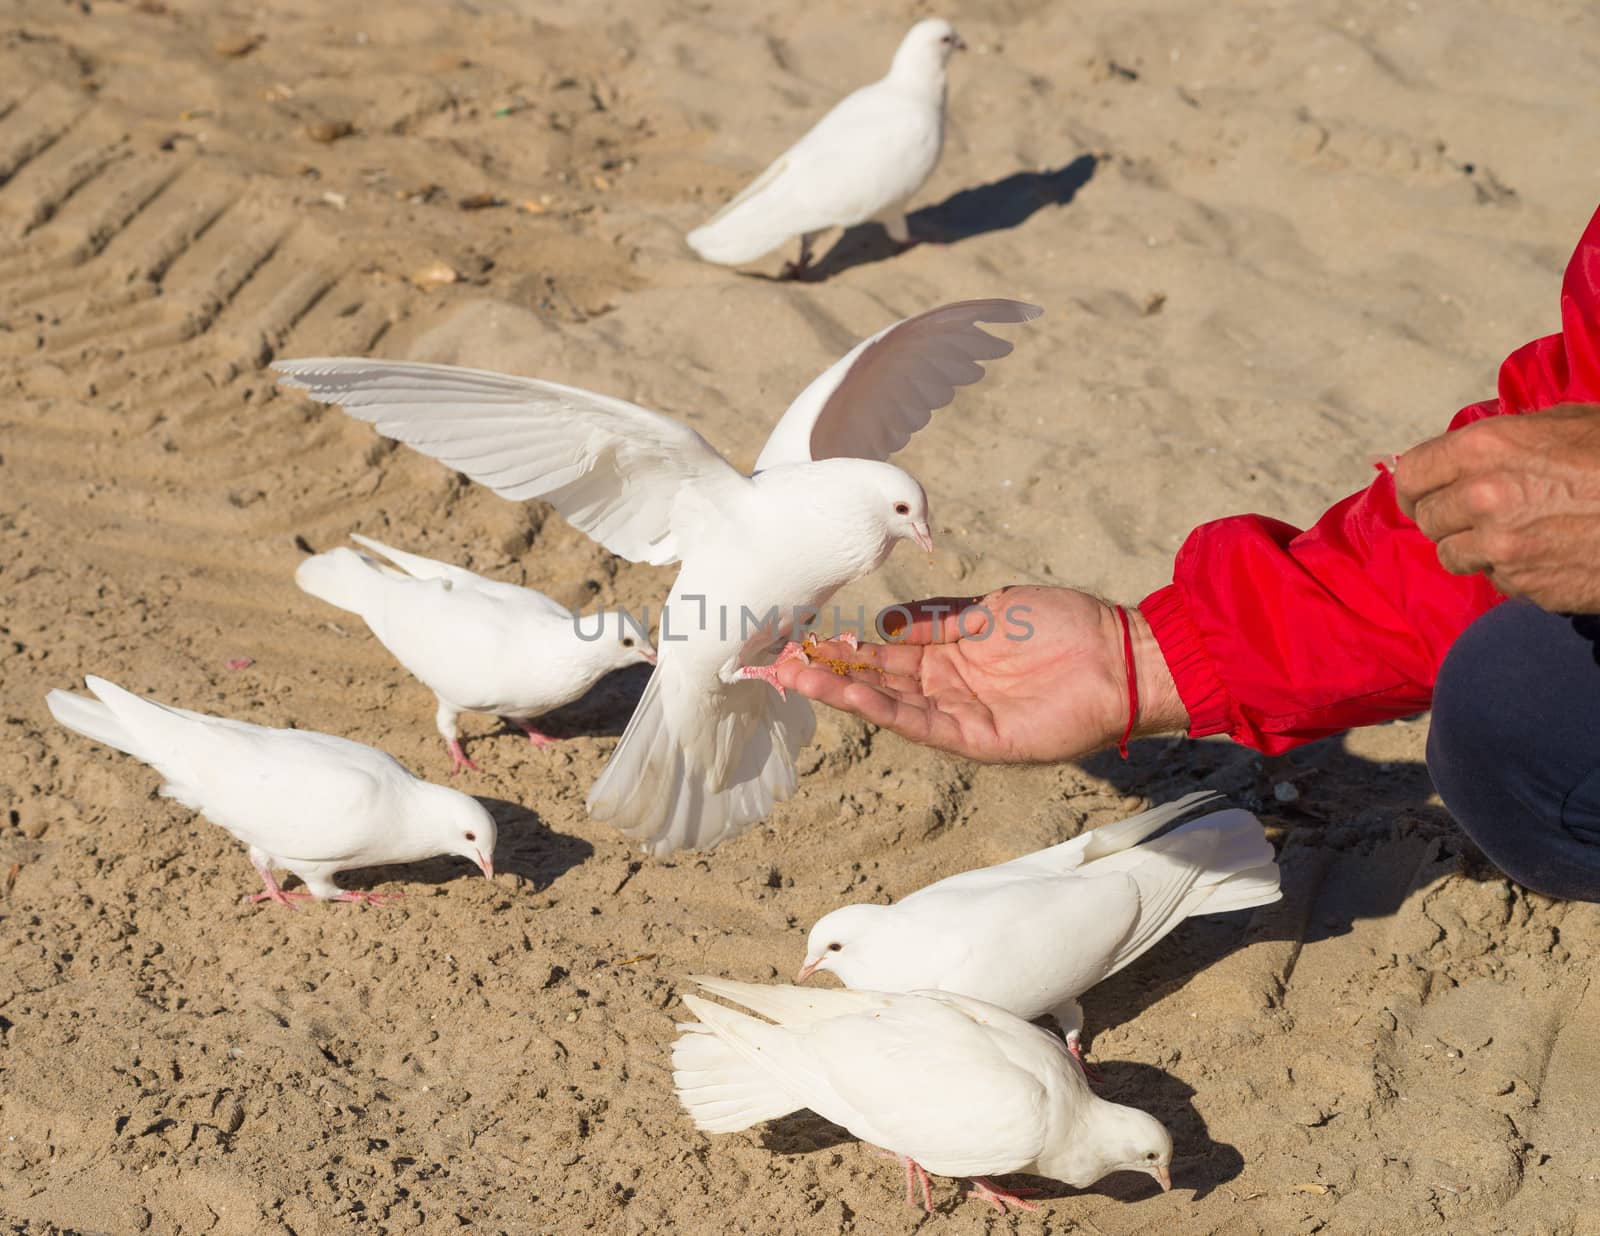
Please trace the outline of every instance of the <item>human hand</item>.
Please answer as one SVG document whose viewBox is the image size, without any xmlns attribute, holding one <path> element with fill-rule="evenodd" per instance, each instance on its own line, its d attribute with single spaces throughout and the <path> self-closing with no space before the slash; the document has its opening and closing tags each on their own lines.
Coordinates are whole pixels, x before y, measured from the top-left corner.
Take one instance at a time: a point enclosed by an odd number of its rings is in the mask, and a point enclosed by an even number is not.
<svg viewBox="0 0 1600 1236">
<path fill-rule="evenodd" d="M 811 650 L 812 665 L 789 659 L 776 668 L 781 684 L 918 742 L 984 762 L 1052 762 L 1077 757 L 1116 742 L 1127 724 L 1129 696 L 1121 625 L 1110 605 L 1088 594 L 1067 588 L 1012 586 L 978 598 L 936 598 L 885 611 L 886 644 L 863 644 L 854 651 L 836 641 Z M 1162 655 L 1141 614 L 1128 609 L 1141 707 L 1135 734 L 1186 729 L 1188 720 Z M 818 664 L 822 657 L 854 667 L 846 677 Z M 890 625 L 909 610 L 910 623 Z"/>
<path fill-rule="evenodd" d="M 1570 405 L 1530 414 L 1488 418 L 1424 442 L 1399 457 L 1395 471 L 1396 493 L 1401 508 L 1438 547 L 1439 563 L 1453 574 L 1483 573 L 1503 594 L 1524 597 L 1551 612 L 1600 613 L 1600 405 Z"/>
</svg>

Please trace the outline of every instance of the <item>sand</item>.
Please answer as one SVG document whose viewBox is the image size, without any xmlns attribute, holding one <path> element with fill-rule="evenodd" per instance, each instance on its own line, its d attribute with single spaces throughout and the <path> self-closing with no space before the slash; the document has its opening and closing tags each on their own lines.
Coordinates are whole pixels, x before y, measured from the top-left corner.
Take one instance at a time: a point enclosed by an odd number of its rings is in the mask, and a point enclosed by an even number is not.
<svg viewBox="0 0 1600 1236">
<path fill-rule="evenodd" d="M 361 17 L 334 5 L 14 0 L 0 9 L 0 717 L 0 1227 L 41 1233 L 910 1232 L 926 1221 L 903 1206 L 895 1167 L 811 1116 L 711 1140 L 691 1130 L 671 1095 L 665 1059 L 685 974 L 790 975 L 811 920 L 843 900 L 898 897 L 935 877 L 1030 850 L 1203 785 L 1258 807 L 1282 853 L 1285 901 L 1260 912 L 1192 923 L 1086 1001 L 1105 1094 L 1155 1111 L 1178 1141 L 1170 1195 L 1137 1176 L 1050 1194 L 1040 1214 L 1001 1220 L 942 1181 L 928 1229 L 1108 1233 L 1596 1232 L 1600 915 L 1511 888 L 1454 832 L 1422 769 L 1425 718 L 1323 742 L 1270 765 L 1224 742 L 1153 741 L 1065 768 L 977 768 L 825 714 L 797 795 L 765 825 L 710 855 L 646 862 L 581 808 L 643 682 L 624 673 L 554 719 L 562 745 L 544 753 L 485 717 L 465 723 L 481 773 L 460 778 L 502 821 L 494 883 L 454 860 L 348 876 L 352 885 L 408 892 L 400 909 L 239 907 L 255 880 L 236 842 L 155 793 L 155 774 L 52 724 L 41 697 L 92 672 L 188 707 L 374 742 L 428 777 L 448 774 L 428 695 L 356 624 L 293 589 L 295 562 L 355 529 L 583 604 L 656 604 L 669 575 L 612 559 L 541 506 L 510 506 L 339 415 L 277 392 L 261 366 L 273 357 L 348 352 L 458 361 L 576 382 L 681 415 L 746 466 L 787 399 L 858 338 L 903 315 L 965 295 L 1018 295 L 1048 312 L 900 458 L 929 488 L 940 547 L 933 561 L 905 550 L 840 600 L 852 605 L 1022 581 L 1075 583 L 1130 601 L 1165 580 L 1172 553 L 1195 522 L 1248 509 L 1302 522 L 1370 477 L 1369 458 L 1438 432 L 1459 404 L 1491 394 L 1500 357 L 1556 325 L 1560 270 L 1597 197 L 1600 18 L 1580 2 L 1254 3 L 968 0 L 945 8 L 974 49 L 954 65 L 949 146 L 912 222 L 946 241 L 894 256 L 874 230 L 847 236 L 805 286 L 739 275 L 694 262 L 680 238 L 847 88 L 876 76 L 920 5 L 393 1 Z"/>
</svg>

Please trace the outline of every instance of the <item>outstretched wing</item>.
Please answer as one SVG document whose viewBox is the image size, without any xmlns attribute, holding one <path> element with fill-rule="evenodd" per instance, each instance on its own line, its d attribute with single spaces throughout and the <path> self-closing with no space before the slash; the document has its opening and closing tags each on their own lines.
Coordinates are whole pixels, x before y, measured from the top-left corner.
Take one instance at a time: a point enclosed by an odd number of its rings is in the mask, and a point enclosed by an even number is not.
<svg viewBox="0 0 1600 1236">
<path fill-rule="evenodd" d="M 459 367 L 354 358 L 318 358 L 275 363 L 285 385 L 305 391 L 313 400 L 341 405 L 348 413 L 513 500 L 544 499 L 575 526 L 624 559 L 662 565 L 682 557 L 686 532 L 692 540 L 695 495 L 709 485 L 740 485 L 747 482 L 694 430 L 666 417 L 618 399 L 554 383 Z"/>
<path fill-rule="evenodd" d="M 757 461 L 756 471 L 780 464 L 844 457 L 884 460 L 907 444 L 913 434 L 930 422 L 932 412 L 951 403 L 956 388 L 979 381 L 986 373 L 979 362 L 1004 357 L 1014 346 L 978 328 L 978 323 L 1022 323 L 1040 317 L 1040 307 L 1003 298 L 954 302 L 901 321 L 863 342 L 818 377 L 794 401 L 774 429 Z"/>
</svg>

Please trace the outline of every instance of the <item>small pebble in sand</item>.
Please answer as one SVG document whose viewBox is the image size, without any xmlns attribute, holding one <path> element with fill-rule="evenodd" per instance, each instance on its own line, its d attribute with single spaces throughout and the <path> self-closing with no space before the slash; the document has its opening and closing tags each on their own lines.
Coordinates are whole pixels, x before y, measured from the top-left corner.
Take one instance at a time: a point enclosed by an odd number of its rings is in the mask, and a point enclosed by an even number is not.
<svg viewBox="0 0 1600 1236">
<path fill-rule="evenodd" d="M 353 133 L 354 127 L 348 120 L 319 119 L 308 123 L 305 128 L 305 133 L 311 140 L 325 144 L 334 142 Z"/>
</svg>

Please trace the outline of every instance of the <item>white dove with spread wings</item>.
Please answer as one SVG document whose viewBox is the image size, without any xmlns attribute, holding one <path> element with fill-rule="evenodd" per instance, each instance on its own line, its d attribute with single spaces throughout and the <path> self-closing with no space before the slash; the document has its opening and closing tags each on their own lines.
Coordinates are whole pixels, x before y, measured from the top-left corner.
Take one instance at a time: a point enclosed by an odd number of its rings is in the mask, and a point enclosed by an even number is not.
<svg viewBox="0 0 1600 1236">
<path fill-rule="evenodd" d="M 796 788 L 795 756 L 815 729 L 811 706 L 749 679 L 774 677 L 764 663 L 800 616 L 816 612 L 838 589 L 876 569 L 902 538 L 931 549 L 927 498 L 917 480 L 885 460 L 953 399 L 956 388 L 980 380 L 983 362 L 1009 354 L 1013 345 L 979 329 L 978 322 L 1021 323 L 1041 315 L 1035 306 L 997 299 L 956 302 L 901 321 L 860 344 L 804 390 L 777 424 L 751 476 L 742 475 L 691 428 L 625 401 L 553 383 L 468 369 L 368 359 L 305 359 L 277 363 L 285 383 L 344 410 L 515 501 L 540 497 L 606 548 L 635 562 L 682 565 L 662 613 L 657 666 L 624 735 L 588 798 L 589 809 L 659 856 L 681 848 L 709 848 L 761 820 Z"/>
</svg>

